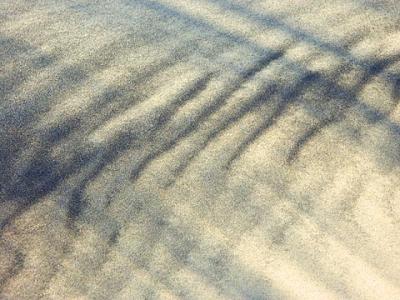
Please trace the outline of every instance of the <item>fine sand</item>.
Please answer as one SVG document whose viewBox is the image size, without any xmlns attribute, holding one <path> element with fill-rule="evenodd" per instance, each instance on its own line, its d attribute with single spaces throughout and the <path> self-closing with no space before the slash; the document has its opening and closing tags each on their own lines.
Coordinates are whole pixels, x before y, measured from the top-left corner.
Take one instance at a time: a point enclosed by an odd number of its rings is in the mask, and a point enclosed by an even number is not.
<svg viewBox="0 0 400 300">
<path fill-rule="evenodd" d="M 0 2 L 0 299 L 400 299 L 400 76 L 400 1 L 391 0 L 97 0 L 4 0 Z"/>
</svg>

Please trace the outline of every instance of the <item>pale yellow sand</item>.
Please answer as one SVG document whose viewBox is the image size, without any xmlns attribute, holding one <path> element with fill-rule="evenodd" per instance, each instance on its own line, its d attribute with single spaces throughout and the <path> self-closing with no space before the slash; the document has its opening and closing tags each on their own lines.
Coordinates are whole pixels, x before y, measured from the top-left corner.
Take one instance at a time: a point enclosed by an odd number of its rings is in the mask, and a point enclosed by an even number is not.
<svg viewBox="0 0 400 300">
<path fill-rule="evenodd" d="M 398 1 L 316 0 L 276 1 L 192 0 L 36 1 L 4 0 L 0 5 L 0 299 L 400 299 L 400 8 Z"/>
</svg>

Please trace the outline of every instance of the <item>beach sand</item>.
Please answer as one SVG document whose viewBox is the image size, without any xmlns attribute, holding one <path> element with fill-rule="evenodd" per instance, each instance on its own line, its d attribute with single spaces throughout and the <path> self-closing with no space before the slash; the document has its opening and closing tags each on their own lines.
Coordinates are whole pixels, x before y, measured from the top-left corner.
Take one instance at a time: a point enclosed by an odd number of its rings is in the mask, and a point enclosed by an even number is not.
<svg viewBox="0 0 400 300">
<path fill-rule="evenodd" d="M 80 0 L 38 1 L 6 0 L 0 2 L 0 299 L 400 299 L 400 77 L 400 1 L 314 0 L 247 1 L 243 0 L 134 0 L 94 1 Z"/>
</svg>

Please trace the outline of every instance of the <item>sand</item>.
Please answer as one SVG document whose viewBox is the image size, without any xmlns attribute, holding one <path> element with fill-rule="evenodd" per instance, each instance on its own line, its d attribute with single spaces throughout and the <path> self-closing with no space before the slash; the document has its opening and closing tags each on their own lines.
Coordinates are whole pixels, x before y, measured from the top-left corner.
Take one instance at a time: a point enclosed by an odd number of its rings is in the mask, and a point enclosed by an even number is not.
<svg viewBox="0 0 400 300">
<path fill-rule="evenodd" d="M 331 1 L 309 0 L 252 1 L 238 0 L 190 0 L 38 1 L 4 0 L 0 7 L 0 299 L 400 299 L 400 5 L 398 1 L 337 0 Z"/>
</svg>

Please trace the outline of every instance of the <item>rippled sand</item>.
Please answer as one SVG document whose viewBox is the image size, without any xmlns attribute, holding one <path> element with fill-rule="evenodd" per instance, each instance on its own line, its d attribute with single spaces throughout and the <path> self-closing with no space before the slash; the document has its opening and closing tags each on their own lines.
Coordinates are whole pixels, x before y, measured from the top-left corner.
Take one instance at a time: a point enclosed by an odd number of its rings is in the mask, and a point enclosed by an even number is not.
<svg viewBox="0 0 400 300">
<path fill-rule="evenodd" d="M 393 0 L 289 0 L 270 1 L 220 0 L 116 0 L 112 1 L 66 0 L 6 0 L 0 2 L 0 299 L 381 299 L 400 299 L 400 96 L 400 2 Z"/>
</svg>

